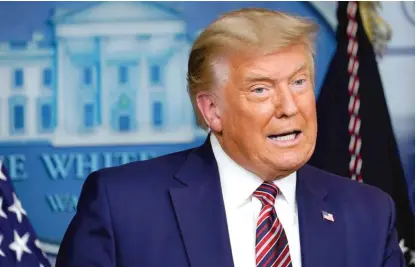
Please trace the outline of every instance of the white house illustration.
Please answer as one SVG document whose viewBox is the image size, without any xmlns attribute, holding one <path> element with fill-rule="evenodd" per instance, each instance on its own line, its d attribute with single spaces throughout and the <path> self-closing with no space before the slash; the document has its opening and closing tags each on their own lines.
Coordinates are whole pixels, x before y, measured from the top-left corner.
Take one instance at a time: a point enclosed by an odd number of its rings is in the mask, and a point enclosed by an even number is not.
<svg viewBox="0 0 416 267">
<path fill-rule="evenodd" d="M 56 9 L 51 19 L 54 35 L 54 44 L 46 47 L 42 45 L 42 34 L 35 33 L 32 40 L 24 44 L 17 44 L 10 42 L 0 44 L 0 78 L 3 88 L 0 89 L 0 141 L 16 141 L 47 140 L 56 146 L 157 143 L 171 143 L 190 142 L 197 136 L 204 133 L 197 129 L 186 87 L 187 62 L 191 41 L 187 35 L 185 23 L 177 12 L 151 2 L 105 2 L 88 5 L 82 9 L 72 10 Z"/>
</svg>

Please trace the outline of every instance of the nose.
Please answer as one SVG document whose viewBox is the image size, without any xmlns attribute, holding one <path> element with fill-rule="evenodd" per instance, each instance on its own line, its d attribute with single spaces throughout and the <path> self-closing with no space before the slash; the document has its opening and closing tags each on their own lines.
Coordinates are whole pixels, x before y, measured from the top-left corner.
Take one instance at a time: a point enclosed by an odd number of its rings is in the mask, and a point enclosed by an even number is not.
<svg viewBox="0 0 416 267">
<path fill-rule="evenodd" d="M 291 117 L 296 115 L 299 111 L 296 100 L 293 94 L 288 85 L 286 85 L 279 88 L 278 88 L 275 100 L 275 114 L 277 118 Z"/>
</svg>

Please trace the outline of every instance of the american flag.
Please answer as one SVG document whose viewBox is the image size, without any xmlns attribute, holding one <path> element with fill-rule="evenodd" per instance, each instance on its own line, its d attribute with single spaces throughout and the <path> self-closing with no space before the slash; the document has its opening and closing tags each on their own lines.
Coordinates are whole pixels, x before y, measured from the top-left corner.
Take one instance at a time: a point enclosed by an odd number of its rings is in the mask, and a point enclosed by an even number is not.
<svg viewBox="0 0 416 267">
<path fill-rule="evenodd" d="M 27 217 L 27 214 L 22 205 L 14 190 L 6 169 L 6 168 L 0 159 L 0 267 L 50 267 L 51 265 L 46 256 L 40 247 L 40 243 L 31 224 Z"/>
<path fill-rule="evenodd" d="M 334 218 L 332 214 L 325 211 L 322 211 L 322 215 L 324 219 L 329 221 L 334 222 Z"/>
</svg>

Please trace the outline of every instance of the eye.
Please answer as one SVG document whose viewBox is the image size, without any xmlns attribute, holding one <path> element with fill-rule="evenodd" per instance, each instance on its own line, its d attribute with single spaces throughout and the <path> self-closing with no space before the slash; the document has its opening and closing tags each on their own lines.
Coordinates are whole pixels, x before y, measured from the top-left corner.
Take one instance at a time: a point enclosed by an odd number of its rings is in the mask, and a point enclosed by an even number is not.
<svg viewBox="0 0 416 267">
<path fill-rule="evenodd" d="M 256 101 L 263 101 L 269 98 L 272 92 L 272 88 L 267 86 L 267 85 L 258 84 L 256 85 L 251 87 L 249 94 L 249 98 Z"/>
<path fill-rule="evenodd" d="M 251 91 L 257 94 L 261 94 L 265 92 L 266 88 L 263 87 L 259 87 L 254 89 Z"/>
<path fill-rule="evenodd" d="M 306 84 L 306 79 L 300 79 L 296 80 L 293 84 L 296 86 L 300 86 L 304 85 L 305 82 Z"/>
</svg>

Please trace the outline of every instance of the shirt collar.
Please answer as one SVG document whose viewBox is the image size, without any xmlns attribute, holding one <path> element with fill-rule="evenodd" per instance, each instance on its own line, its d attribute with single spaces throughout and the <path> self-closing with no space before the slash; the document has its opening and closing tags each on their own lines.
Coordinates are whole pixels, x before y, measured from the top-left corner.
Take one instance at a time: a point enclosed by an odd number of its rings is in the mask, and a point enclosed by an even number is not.
<svg viewBox="0 0 416 267">
<path fill-rule="evenodd" d="M 296 188 L 297 176 L 296 172 L 294 172 L 289 175 L 288 176 L 274 181 L 274 183 L 280 190 L 285 200 L 288 204 L 289 210 L 292 214 L 296 214 L 297 213 L 296 194 Z"/>
<path fill-rule="evenodd" d="M 223 194 L 224 202 L 227 210 L 230 209 L 236 209 L 246 202 L 251 200 L 252 195 L 257 188 L 263 183 L 262 179 L 239 165 L 228 156 L 222 148 L 215 135 L 211 133 L 210 138 L 212 149 L 217 162 Z M 296 171 L 288 176 L 274 181 L 274 184 L 278 186 L 284 199 L 288 204 L 291 212 L 296 213 Z"/>
</svg>

